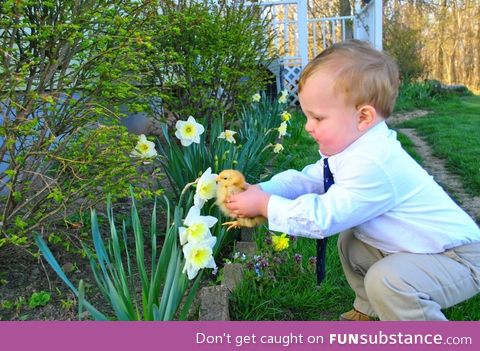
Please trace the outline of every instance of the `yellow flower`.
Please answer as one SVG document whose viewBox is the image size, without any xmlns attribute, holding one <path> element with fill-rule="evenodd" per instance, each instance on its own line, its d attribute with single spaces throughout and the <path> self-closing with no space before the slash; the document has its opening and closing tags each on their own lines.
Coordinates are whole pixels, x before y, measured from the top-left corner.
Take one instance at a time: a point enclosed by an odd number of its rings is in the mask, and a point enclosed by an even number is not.
<svg viewBox="0 0 480 351">
<path fill-rule="evenodd" d="M 216 264 L 213 257 L 213 247 L 216 242 L 216 237 L 211 237 L 201 242 L 189 242 L 183 247 L 183 251 L 186 262 L 182 273 L 187 273 L 189 280 L 193 279 L 197 275 L 199 270 L 205 268 L 216 268 Z"/>
<path fill-rule="evenodd" d="M 288 122 L 291 118 L 291 114 L 289 112 L 285 111 L 283 111 L 281 115 L 281 119 L 286 122 Z"/>
<path fill-rule="evenodd" d="M 277 128 L 278 134 L 279 132 L 279 137 L 282 137 L 286 135 L 287 131 L 287 123 L 285 121 L 280 124 L 281 125 Z"/>
<path fill-rule="evenodd" d="M 233 136 L 237 132 L 229 130 L 225 130 L 224 132 L 220 133 L 220 136 L 219 134 L 218 138 L 223 139 L 231 143 L 236 143 L 236 141 Z"/>
<path fill-rule="evenodd" d="M 284 150 L 284 148 L 282 144 L 278 143 L 276 143 L 273 147 L 273 152 L 278 154 L 279 153 Z"/>
<path fill-rule="evenodd" d="M 131 152 L 131 156 L 135 157 L 146 158 L 151 158 L 157 156 L 157 152 L 155 149 L 155 144 L 152 142 L 147 140 L 145 134 L 144 136 L 143 134 L 139 136 L 139 139 L 136 145 L 134 150 Z"/>
<path fill-rule="evenodd" d="M 274 251 L 282 251 L 288 248 L 289 246 L 289 239 L 284 232 L 283 234 L 279 235 L 273 235 L 272 238 L 272 243 Z"/>
<path fill-rule="evenodd" d="M 192 241 L 199 241 L 199 239 L 204 237 L 206 231 L 207 233 L 208 227 L 207 229 L 207 224 L 203 222 L 198 222 L 200 223 L 195 223 L 189 226 L 186 230 L 187 237 L 191 238 Z"/>
<path fill-rule="evenodd" d="M 281 96 L 279 98 L 279 103 L 283 103 L 282 104 L 287 102 L 288 96 L 288 90 L 284 90 L 281 92 Z"/>
<path fill-rule="evenodd" d="M 184 221 L 184 226 L 179 227 L 179 233 L 181 246 L 188 242 L 200 242 L 212 236 L 209 228 L 213 227 L 217 223 L 218 219 L 212 216 L 200 216 L 200 208 L 196 206 L 192 206 L 189 211 Z"/>
<path fill-rule="evenodd" d="M 181 142 L 182 146 L 188 146 L 193 143 L 200 143 L 200 136 L 204 131 L 204 127 L 200 124 L 196 122 L 193 116 L 189 116 L 188 121 L 176 121 L 176 129 L 175 135 Z"/>
<path fill-rule="evenodd" d="M 194 204 L 200 208 L 202 208 L 205 202 L 212 198 L 216 196 L 216 188 L 217 190 L 216 180 L 217 174 L 212 174 L 210 166 L 202 175 L 198 180 L 196 192 L 194 196 Z"/>
<path fill-rule="evenodd" d="M 252 102 L 259 102 L 261 99 L 261 95 L 258 93 L 257 93 L 253 95 L 251 99 L 252 99 Z"/>
</svg>

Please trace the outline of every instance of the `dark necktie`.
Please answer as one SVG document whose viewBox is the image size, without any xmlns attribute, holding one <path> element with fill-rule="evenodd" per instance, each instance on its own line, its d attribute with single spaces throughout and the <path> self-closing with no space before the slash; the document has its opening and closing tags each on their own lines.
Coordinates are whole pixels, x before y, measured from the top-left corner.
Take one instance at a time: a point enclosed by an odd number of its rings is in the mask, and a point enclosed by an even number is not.
<svg viewBox="0 0 480 351">
<path fill-rule="evenodd" d="M 316 264 L 317 282 L 318 286 L 323 280 L 325 276 L 325 268 L 326 254 L 327 238 L 317 239 L 317 259 Z M 324 189 L 326 193 L 330 187 L 334 182 L 333 176 L 330 170 L 327 158 L 324 158 L 324 167 L 323 171 L 324 175 Z"/>
</svg>

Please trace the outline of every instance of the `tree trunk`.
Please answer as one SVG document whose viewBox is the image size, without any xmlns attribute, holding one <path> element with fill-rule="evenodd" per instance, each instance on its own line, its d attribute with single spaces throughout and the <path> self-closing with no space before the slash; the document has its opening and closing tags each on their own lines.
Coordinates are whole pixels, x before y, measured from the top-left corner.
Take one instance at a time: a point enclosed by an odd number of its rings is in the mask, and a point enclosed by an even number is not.
<svg viewBox="0 0 480 351">
<path fill-rule="evenodd" d="M 445 42 L 445 32 L 446 30 L 445 21 L 447 21 L 447 0 L 443 0 L 441 6 L 440 15 L 437 19 L 439 23 L 439 35 L 437 36 L 438 40 L 437 53 L 437 62 L 434 66 L 433 71 L 438 80 L 443 81 L 445 80 L 445 72 L 446 70 L 444 58 L 445 58 L 445 52 L 444 48 Z"/>
</svg>

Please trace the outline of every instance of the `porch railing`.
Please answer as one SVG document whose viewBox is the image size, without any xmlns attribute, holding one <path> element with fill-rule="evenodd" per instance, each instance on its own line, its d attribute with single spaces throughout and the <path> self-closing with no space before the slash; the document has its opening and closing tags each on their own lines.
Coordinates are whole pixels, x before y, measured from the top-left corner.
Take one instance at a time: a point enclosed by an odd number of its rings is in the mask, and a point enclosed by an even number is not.
<svg viewBox="0 0 480 351">
<path fill-rule="evenodd" d="M 382 49 L 382 0 L 376 0 L 364 1 L 356 0 L 354 15 L 346 16 L 309 18 L 307 8 L 308 0 L 278 0 L 276 1 L 264 1 L 252 2 L 251 6 L 262 6 L 263 15 L 270 20 L 271 26 L 267 29 L 273 37 L 271 52 L 279 58 L 268 68 L 277 76 L 277 91 L 287 89 L 293 98 L 291 103 L 297 103 L 297 81 L 303 67 L 314 57 L 326 47 L 349 38 L 355 38 L 368 41 L 376 48 Z"/>
</svg>

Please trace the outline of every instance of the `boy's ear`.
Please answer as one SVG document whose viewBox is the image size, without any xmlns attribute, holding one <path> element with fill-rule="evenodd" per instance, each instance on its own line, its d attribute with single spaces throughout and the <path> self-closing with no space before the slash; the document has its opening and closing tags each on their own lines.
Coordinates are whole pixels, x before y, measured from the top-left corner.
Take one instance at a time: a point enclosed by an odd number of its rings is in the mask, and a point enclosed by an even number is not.
<svg viewBox="0 0 480 351">
<path fill-rule="evenodd" d="M 377 119 L 377 114 L 376 110 L 373 106 L 369 105 L 362 105 L 358 110 L 358 130 L 361 132 L 368 130 L 370 127 L 374 125 Z"/>
</svg>

